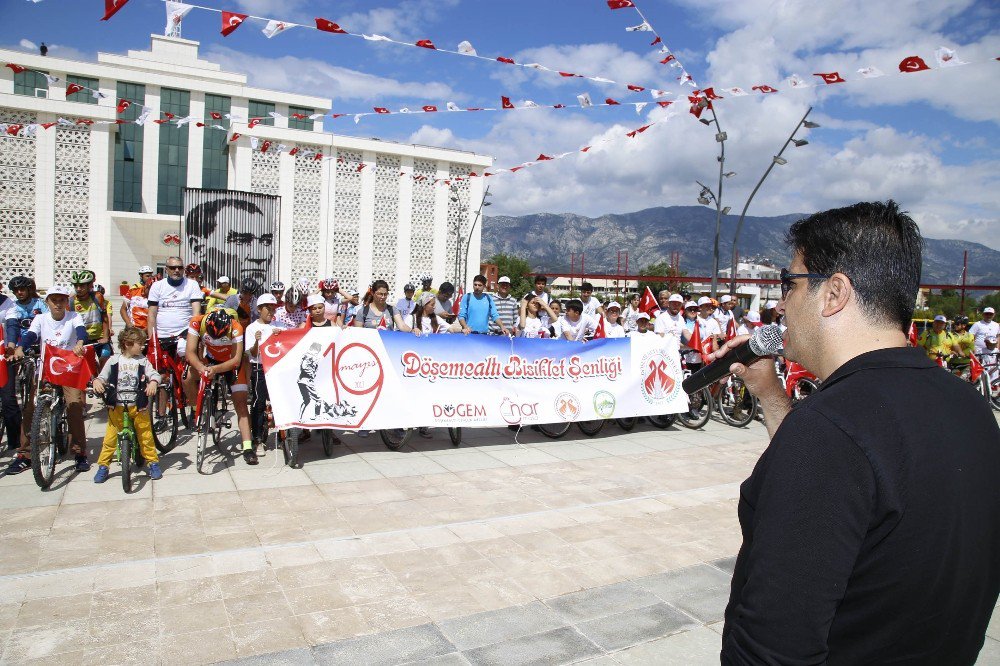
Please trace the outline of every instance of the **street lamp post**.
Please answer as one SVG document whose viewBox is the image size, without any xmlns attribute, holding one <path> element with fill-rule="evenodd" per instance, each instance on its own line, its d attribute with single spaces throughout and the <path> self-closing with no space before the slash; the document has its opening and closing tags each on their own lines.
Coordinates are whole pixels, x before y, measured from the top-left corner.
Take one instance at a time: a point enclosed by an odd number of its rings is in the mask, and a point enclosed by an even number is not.
<svg viewBox="0 0 1000 666">
<path fill-rule="evenodd" d="M 725 142 L 728 138 L 726 132 L 722 131 L 714 106 L 706 99 L 702 99 L 697 103 L 702 109 L 707 108 L 712 112 L 712 120 L 699 119 L 704 125 L 710 125 L 714 123 L 717 131 L 715 137 L 720 146 L 720 153 L 717 158 L 719 165 L 718 188 L 716 193 L 706 186 L 699 182 L 702 190 L 698 200 L 704 205 L 709 204 L 709 198 L 714 202 L 717 212 L 713 251 L 713 266 L 711 286 L 711 294 L 714 299 L 717 295 L 720 246 L 721 217 L 729 212 L 729 207 L 723 208 L 721 204 L 724 178 L 733 176 L 735 172 L 725 172 Z"/>
<path fill-rule="evenodd" d="M 467 276 L 468 253 L 471 243 L 471 239 L 476 225 L 482 214 L 483 208 L 491 205 L 491 203 L 486 201 L 487 197 L 492 196 L 489 190 L 489 185 L 485 190 L 479 207 L 466 239 L 465 244 L 464 258 L 462 268 L 462 283 L 464 288 Z"/>
<path fill-rule="evenodd" d="M 788 162 L 782 155 L 786 148 L 793 142 L 797 147 L 807 145 L 809 141 L 794 138 L 798 130 L 802 127 L 813 129 L 821 126 L 817 123 L 806 120 L 813 107 L 809 107 L 777 154 L 773 158 L 748 198 L 739 217 L 734 235 L 730 282 L 730 293 L 734 298 L 736 294 L 736 284 L 738 261 L 738 240 L 747 210 L 753 198 L 775 165 L 783 165 Z"/>
</svg>

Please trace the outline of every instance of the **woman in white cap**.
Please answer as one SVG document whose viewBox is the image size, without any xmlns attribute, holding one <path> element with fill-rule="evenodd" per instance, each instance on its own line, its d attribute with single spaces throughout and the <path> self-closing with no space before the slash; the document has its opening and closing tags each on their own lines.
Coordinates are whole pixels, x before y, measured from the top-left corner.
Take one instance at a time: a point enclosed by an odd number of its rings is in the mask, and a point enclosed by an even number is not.
<svg viewBox="0 0 1000 666">
<path fill-rule="evenodd" d="M 753 333 L 753 331 L 762 326 L 761 316 L 758 312 L 750 310 L 745 314 L 740 325 L 737 330 L 737 335 L 749 335 Z"/>
<path fill-rule="evenodd" d="M 307 310 L 309 314 L 307 319 L 299 328 L 327 327 L 334 327 L 334 322 L 326 317 L 327 308 L 325 299 L 322 294 L 317 293 L 308 295 L 306 302 Z"/>
<path fill-rule="evenodd" d="M 609 301 L 604 307 L 604 332 L 606 338 L 622 338 L 626 337 L 626 332 L 624 326 L 620 323 L 621 313 L 621 305 L 615 301 Z"/>
</svg>

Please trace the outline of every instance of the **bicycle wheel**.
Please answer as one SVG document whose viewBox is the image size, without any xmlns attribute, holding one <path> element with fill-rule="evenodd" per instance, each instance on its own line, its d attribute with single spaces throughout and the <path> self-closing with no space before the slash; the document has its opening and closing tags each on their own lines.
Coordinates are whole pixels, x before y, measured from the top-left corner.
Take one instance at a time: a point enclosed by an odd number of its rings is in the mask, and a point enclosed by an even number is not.
<svg viewBox="0 0 1000 666">
<path fill-rule="evenodd" d="M 34 367 L 34 363 L 30 363 L 26 359 L 21 361 L 17 376 L 16 396 L 22 411 L 30 398 L 35 378 Z"/>
<path fill-rule="evenodd" d="M 129 495 L 132 491 L 132 478 L 134 470 L 133 447 L 133 442 L 130 436 L 124 433 L 119 433 L 118 438 L 118 448 L 121 465 L 122 486 L 125 493 Z"/>
<path fill-rule="evenodd" d="M 677 415 L 679 423 L 685 427 L 692 429 L 699 429 L 707 423 L 710 417 L 713 405 L 713 399 L 707 387 L 689 396 L 689 410 Z"/>
<path fill-rule="evenodd" d="M 54 478 L 55 467 L 58 456 L 56 444 L 52 431 L 52 404 L 50 396 L 43 396 L 38 401 L 35 407 L 31 429 L 31 459 L 33 475 L 37 485 L 43 490 L 50 487 Z"/>
<path fill-rule="evenodd" d="M 210 438 L 214 437 L 214 411 L 215 405 L 213 400 L 208 400 L 203 402 L 200 426 L 200 430 L 196 455 L 196 468 L 199 474 L 204 474 L 203 466 Z"/>
<path fill-rule="evenodd" d="M 1000 411 L 1000 379 L 996 379 L 991 382 L 990 391 L 990 400 L 994 410 Z"/>
<path fill-rule="evenodd" d="M 67 454 L 69 446 L 69 434 L 65 403 L 60 400 L 53 403 L 50 429 L 56 452 L 56 461 L 64 458 Z"/>
<path fill-rule="evenodd" d="M 379 433 L 384 445 L 391 450 L 398 450 L 407 442 L 412 435 L 413 429 L 410 428 L 406 429 L 396 429 L 380 430 Z"/>
<path fill-rule="evenodd" d="M 663 429 L 670 427 L 677 421 L 677 414 L 666 414 L 664 415 L 653 415 L 647 417 L 650 423 L 655 427 Z"/>
<path fill-rule="evenodd" d="M 818 383 L 812 379 L 805 378 L 798 380 L 792 390 L 792 403 L 796 404 L 818 390 Z"/>
<path fill-rule="evenodd" d="M 222 433 L 225 411 L 224 393 L 225 389 L 218 380 L 213 379 L 213 382 L 210 388 L 211 392 L 211 397 L 210 402 L 212 406 L 213 426 L 211 431 L 213 444 L 221 452 L 220 443 L 222 439 Z"/>
<path fill-rule="evenodd" d="M 993 402 L 992 397 L 990 383 L 985 372 L 983 372 L 974 384 L 975 389 L 984 397 L 984 399 L 991 403 Z"/>
<path fill-rule="evenodd" d="M 545 436 L 550 438 L 557 439 L 565 435 L 569 430 L 572 424 L 569 422 L 565 422 L 561 423 L 538 424 L 538 431 Z"/>
<path fill-rule="evenodd" d="M 758 407 L 757 399 L 750 393 L 743 381 L 735 377 L 731 377 L 722 385 L 717 404 L 719 413 L 726 423 L 735 427 L 745 427 L 754 420 Z"/>
<path fill-rule="evenodd" d="M 159 387 L 155 396 L 150 399 L 148 407 L 154 442 L 157 450 L 161 453 L 166 453 L 172 450 L 177 444 L 178 426 L 178 408 L 173 393 L 173 387 L 169 385 Z M 165 411 L 163 415 L 158 415 L 161 397 L 165 405 Z"/>
<path fill-rule="evenodd" d="M 298 458 L 298 450 L 299 450 L 297 438 L 293 437 L 286 431 L 278 431 L 277 436 L 279 442 L 280 442 L 285 464 L 293 468 L 297 468 L 301 467 Z"/>
<path fill-rule="evenodd" d="M 625 418 L 616 419 L 616 423 L 626 432 L 633 430 L 636 425 L 638 421 L 638 417 L 629 417 Z"/>
<path fill-rule="evenodd" d="M 325 456 L 328 457 L 332 456 L 333 452 L 333 431 L 326 429 L 320 431 L 320 435 Z"/>
<path fill-rule="evenodd" d="M 580 430 L 585 434 L 589 436 L 593 436 L 600 432 L 604 427 L 606 423 L 606 419 L 602 419 L 598 420 L 579 421 L 577 424 Z"/>
<path fill-rule="evenodd" d="M 453 446 L 459 446 L 462 441 L 462 427 L 447 427 L 449 438 Z"/>
</svg>

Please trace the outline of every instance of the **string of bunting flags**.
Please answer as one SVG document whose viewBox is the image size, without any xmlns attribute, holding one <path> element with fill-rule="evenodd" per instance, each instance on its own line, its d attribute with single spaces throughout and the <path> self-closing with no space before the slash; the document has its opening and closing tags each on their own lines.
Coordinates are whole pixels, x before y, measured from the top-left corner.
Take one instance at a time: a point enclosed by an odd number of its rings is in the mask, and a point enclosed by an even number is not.
<svg viewBox="0 0 1000 666">
<path fill-rule="evenodd" d="M 677 78 L 681 85 L 688 85 L 696 88 L 697 84 L 681 63 L 668 47 L 660 35 L 633 0 L 607 0 L 608 7 L 612 10 L 627 9 L 634 9 L 641 19 L 641 23 L 635 26 L 626 27 L 627 32 L 649 32 L 655 37 L 649 46 L 655 46 L 659 45 L 658 56 L 664 56 L 658 63 L 682 70 Z"/>
</svg>

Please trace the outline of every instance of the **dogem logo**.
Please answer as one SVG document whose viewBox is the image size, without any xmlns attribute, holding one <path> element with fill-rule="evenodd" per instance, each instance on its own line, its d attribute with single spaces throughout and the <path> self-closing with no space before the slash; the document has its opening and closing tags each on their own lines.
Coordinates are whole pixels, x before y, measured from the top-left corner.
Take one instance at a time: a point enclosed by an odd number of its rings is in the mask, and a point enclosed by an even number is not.
<svg viewBox="0 0 1000 666">
<path fill-rule="evenodd" d="M 613 394 L 607 391 L 599 390 L 593 395 L 593 403 L 595 412 L 599 417 L 604 419 L 611 418 L 614 413 L 616 405 L 616 400 Z"/>
<path fill-rule="evenodd" d="M 455 422 L 459 421 L 464 422 L 479 422 L 486 421 L 487 411 L 484 405 L 473 403 L 456 403 L 452 404 L 432 404 L 432 415 L 435 420 Z"/>
<path fill-rule="evenodd" d="M 642 374 L 641 393 L 644 399 L 651 404 L 661 404 L 672 399 L 681 388 L 679 383 L 674 378 L 680 376 L 681 372 L 676 361 L 664 349 L 655 349 L 645 354 L 639 367 Z"/>
</svg>

